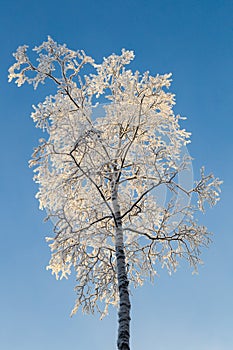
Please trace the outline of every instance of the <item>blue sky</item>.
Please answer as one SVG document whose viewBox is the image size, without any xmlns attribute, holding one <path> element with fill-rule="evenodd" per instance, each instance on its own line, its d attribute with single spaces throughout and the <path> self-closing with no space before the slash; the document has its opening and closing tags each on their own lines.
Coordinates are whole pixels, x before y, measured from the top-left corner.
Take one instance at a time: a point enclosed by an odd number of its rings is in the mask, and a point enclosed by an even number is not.
<svg viewBox="0 0 233 350">
<path fill-rule="evenodd" d="M 213 242 L 209 249 L 203 251 L 204 266 L 200 266 L 199 275 L 192 275 L 188 266 L 184 263 L 172 277 L 163 270 L 153 286 L 148 284 L 132 293 L 132 308 L 131 344 L 133 350 L 149 349 L 168 350 L 231 350 L 233 346 L 233 300 L 233 272 L 232 183 L 233 164 L 232 119 L 232 106 L 233 2 L 229 0 L 125 0 L 111 1 L 97 0 L 38 1 L 20 0 L 9 1 L 1 0 L 0 7 L 1 74 L 0 78 L 1 166 L 0 178 L 1 248 L 0 348 L 6 350 L 72 349 L 103 350 L 115 349 L 116 331 L 116 310 L 111 310 L 110 316 L 99 322 L 98 316 L 83 316 L 80 312 L 70 320 L 69 315 L 75 298 L 73 277 L 67 281 L 56 281 L 45 268 L 49 258 L 49 251 L 44 238 L 51 230 L 51 225 L 41 223 L 45 214 L 38 210 L 38 204 L 35 199 L 36 186 L 32 181 L 32 170 L 27 168 L 27 163 L 40 135 L 29 117 L 33 105 L 45 98 L 46 91 L 41 87 L 36 92 L 30 87 L 26 86 L 19 89 L 13 84 L 7 84 L 7 69 L 14 62 L 11 54 L 19 45 L 26 44 L 32 47 L 41 43 L 50 35 L 57 41 L 75 49 L 83 49 L 98 60 L 114 52 L 119 53 L 122 47 L 134 50 L 137 55 L 131 69 L 150 70 L 151 74 L 172 72 L 174 81 L 170 90 L 177 95 L 176 112 L 188 117 L 185 126 L 192 134 L 192 143 L 188 149 L 194 158 L 193 167 L 197 178 L 201 164 L 223 180 L 221 202 L 213 209 L 208 210 L 205 216 L 200 216 L 200 221 L 214 233 Z"/>
</svg>

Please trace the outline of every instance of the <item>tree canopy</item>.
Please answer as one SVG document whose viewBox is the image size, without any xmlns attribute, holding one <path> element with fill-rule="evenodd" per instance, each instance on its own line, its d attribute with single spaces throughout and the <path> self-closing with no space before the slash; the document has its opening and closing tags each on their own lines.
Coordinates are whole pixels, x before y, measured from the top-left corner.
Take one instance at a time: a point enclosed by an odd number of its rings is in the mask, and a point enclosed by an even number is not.
<svg viewBox="0 0 233 350">
<path fill-rule="evenodd" d="M 37 127 L 47 131 L 48 137 L 39 139 L 39 145 L 34 151 L 30 165 L 34 168 L 35 174 L 34 179 L 39 185 L 37 196 L 41 209 L 46 209 L 48 216 L 54 223 L 54 237 L 47 239 L 51 247 L 52 255 L 48 267 L 57 278 L 67 278 L 74 268 L 77 281 L 76 287 L 77 299 L 72 314 L 81 306 L 84 312 L 100 311 L 102 317 L 106 315 L 110 304 L 117 306 L 119 301 L 116 247 L 123 243 L 125 258 L 125 269 L 130 286 L 136 287 L 143 284 L 147 278 L 153 279 L 158 265 L 165 266 L 171 272 L 176 270 L 181 258 L 186 259 L 195 270 L 200 262 L 200 247 L 209 245 L 210 235 L 207 228 L 197 223 L 194 216 L 197 210 L 204 211 L 205 201 L 212 206 L 218 201 L 221 181 L 212 175 L 205 175 L 203 167 L 199 180 L 187 188 L 179 180 L 179 175 L 190 168 L 191 158 L 182 152 L 182 148 L 190 142 L 190 133 L 181 127 L 181 116 L 174 113 L 175 95 L 169 92 L 171 81 L 171 74 L 158 75 L 153 76 L 146 72 L 142 74 L 125 68 L 134 58 L 134 52 L 123 49 L 120 55 L 113 54 L 103 59 L 102 63 L 98 64 L 82 50 L 78 51 L 71 50 L 48 37 L 47 41 L 34 48 L 37 58 L 34 64 L 27 54 L 27 46 L 20 46 L 14 55 L 16 62 L 9 70 L 9 80 L 14 79 L 19 87 L 26 82 L 33 85 L 35 89 L 48 78 L 57 85 L 57 94 L 47 96 L 43 102 L 34 107 L 32 117 Z M 167 197 L 162 206 L 159 202 L 157 189 L 163 186 L 167 192 Z M 105 103 L 97 117 L 95 112 L 98 108 L 98 100 Z M 118 220 L 121 220 L 122 236 L 117 235 Z M 189 200 L 183 201 L 184 196 Z"/>
</svg>

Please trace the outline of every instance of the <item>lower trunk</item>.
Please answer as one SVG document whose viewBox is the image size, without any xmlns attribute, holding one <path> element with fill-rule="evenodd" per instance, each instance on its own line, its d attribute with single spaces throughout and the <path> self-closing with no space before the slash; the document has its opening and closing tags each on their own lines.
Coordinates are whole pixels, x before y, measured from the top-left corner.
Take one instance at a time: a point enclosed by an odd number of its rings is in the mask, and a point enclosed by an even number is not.
<svg viewBox="0 0 233 350">
<path fill-rule="evenodd" d="M 130 350 L 129 342 L 130 334 L 130 306 L 131 308 L 129 297 L 128 284 L 129 284 L 127 276 L 125 258 L 125 252 L 123 240 L 123 233 L 121 216 L 119 202 L 118 204 L 117 192 L 115 189 L 112 194 L 112 200 L 115 218 L 116 230 L 116 250 L 117 272 L 119 299 L 118 324 L 119 322 L 118 333 L 118 337 L 117 344 L 118 350 Z"/>
<path fill-rule="evenodd" d="M 118 247 L 117 245 L 116 250 L 117 265 L 118 285 L 119 296 L 120 300 L 119 303 L 118 320 L 119 324 L 117 345 L 119 350 L 130 350 L 129 342 L 130 334 L 130 304 L 128 288 L 128 284 L 129 284 L 126 271 L 125 262 L 124 246 Z"/>
</svg>

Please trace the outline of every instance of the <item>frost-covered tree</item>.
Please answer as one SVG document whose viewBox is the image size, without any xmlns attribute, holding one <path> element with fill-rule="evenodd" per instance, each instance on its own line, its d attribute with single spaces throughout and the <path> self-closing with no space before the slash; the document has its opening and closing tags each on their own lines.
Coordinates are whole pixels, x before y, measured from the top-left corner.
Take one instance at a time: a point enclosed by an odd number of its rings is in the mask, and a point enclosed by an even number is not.
<svg viewBox="0 0 233 350">
<path fill-rule="evenodd" d="M 74 51 L 58 44 L 49 37 L 47 41 L 34 48 L 36 58 L 35 63 L 28 57 L 27 46 L 20 46 L 14 54 L 16 62 L 9 70 L 9 80 L 16 79 L 16 83 L 19 87 L 26 82 L 33 85 L 35 89 L 48 78 L 57 86 L 56 94 L 48 96 L 34 110 L 32 117 L 37 126 L 47 132 L 48 137 L 39 139 L 39 145 L 34 152 L 29 165 L 35 167 L 35 180 L 39 185 L 37 196 L 41 209 L 46 209 L 48 217 L 54 224 L 54 238 L 46 238 L 50 244 L 52 255 L 48 267 L 57 278 L 67 278 L 73 269 L 76 274 L 77 283 L 76 287 L 77 299 L 72 314 L 82 307 L 83 312 L 92 313 L 98 311 L 102 317 L 107 314 L 109 305 L 119 306 L 118 350 L 129 350 L 130 325 L 130 308 L 129 289 L 143 284 L 146 279 L 153 279 L 159 265 L 165 266 L 170 272 L 175 271 L 180 260 L 184 258 L 196 269 L 200 259 L 200 247 L 209 245 L 210 239 L 206 227 L 198 225 L 194 218 L 195 210 L 204 211 L 204 202 L 215 205 L 218 199 L 220 181 L 212 175 L 205 175 L 202 168 L 200 180 L 188 188 L 179 183 L 179 175 L 190 167 L 191 158 L 182 154 L 182 149 L 189 141 L 190 134 L 180 127 L 180 116 L 174 114 L 173 109 L 175 102 L 174 94 L 167 92 L 171 82 L 171 74 L 151 76 L 148 72 L 141 74 L 125 68 L 135 56 L 132 51 L 122 50 L 120 55 L 112 54 L 97 65 L 84 51 Z M 163 205 L 158 201 L 158 191 L 160 187 L 168 193 Z M 107 100 L 98 116 L 95 112 L 98 100 L 102 102 Z M 191 194 L 195 194 L 194 203 L 190 202 Z"/>
</svg>

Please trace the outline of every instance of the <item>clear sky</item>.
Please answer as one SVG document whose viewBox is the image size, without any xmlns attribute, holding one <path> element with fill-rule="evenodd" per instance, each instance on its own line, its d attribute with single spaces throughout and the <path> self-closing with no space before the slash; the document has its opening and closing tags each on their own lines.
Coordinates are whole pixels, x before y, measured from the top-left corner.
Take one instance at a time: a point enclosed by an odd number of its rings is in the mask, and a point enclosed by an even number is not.
<svg viewBox="0 0 233 350">
<path fill-rule="evenodd" d="M 198 350 L 233 350 L 233 233 L 232 216 L 233 200 L 232 181 L 233 165 L 232 148 L 233 106 L 232 65 L 233 43 L 233 0 L 227 0 L 70 0 L 29 0 L 0 0 L 0 40 L 1 44 L 0 67 L 0 109 L 1 131 L 0 143 L 1 155 L 0 161 L 1 235 L 0 274 L 1 278 L 0 299 L 0 348 L 6 350 L 61 350 L 65 349 L 108 350 L 116 348 L 116 309 L 112 310 L 109 316 L 102 321 L 92 316 L 83 316 L 80 312 L 70 320 L 69 315 L 75 298 L 73 277 L 67 281 L 56 281 L 45 268 L 50 253 L 44 238 L 51 232 L 51 225 L 42 223 L 44 213 L 38 210 L 38 204 L 34 197 L 37 187 L 32 181 L 32 170 L 27 168 L 27 163 L 40 135 L 29 117 L 33 105 L 44 99 L 45 91 L 42 86 L 36 92 L 28 85 L 19 89 L 13 84 L 7 84 L 7 69 L 14 62 L 11 54 L 19 45 L 26 44 L 32 47 L 41 43 L 50 35 L 58 42 L 65 43 L 72 49 L 83 49 L 98 60 L 114 52 L 119 53 L 122 47 L 135 50 L 136 58 L 132 67 L 141 71 L 150 70 L 151 74 L 172 72 L 174 81 L 170 90 L 177 95 L 176 112 L 188 117 L 185 127 L 192 132 L 192 143 L 188 149 L 194 158 L 193 167 L 197 178 L 201 164 L 223 180 L 221 202 L 213 209 L 208 210 L 199 220 L 214 232 L 213 243 L 208 250 L 204 250 L 202 257 L 205 263 L 199 270 L 199 275 L 192 275 L 189 267 L 184 263 L 172 277 L 163 270 L 153 286 L 149 284 L 140 289 L 133 291 L 131 339 L 132 350 Z"/>
</svg>

